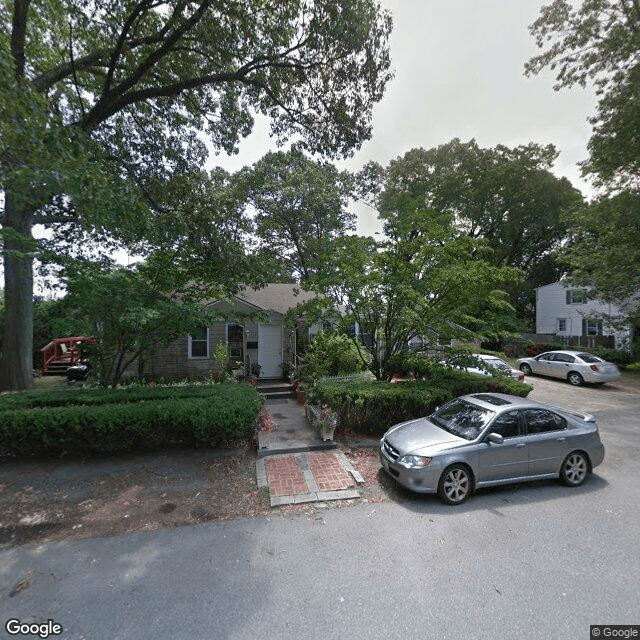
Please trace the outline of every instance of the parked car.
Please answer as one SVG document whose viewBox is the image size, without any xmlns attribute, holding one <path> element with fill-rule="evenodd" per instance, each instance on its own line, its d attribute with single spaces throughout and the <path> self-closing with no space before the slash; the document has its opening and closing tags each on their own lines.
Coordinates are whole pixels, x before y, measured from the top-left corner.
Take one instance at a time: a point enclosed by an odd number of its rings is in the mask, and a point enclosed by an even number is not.
<svg viewBox="0 0 640 640">
<path fill-rule="evenodd" d="M 447 366 L 454 367 L 476 375 L 490 376 L 497 372 L 504 374 L 520 381 L 524 381 L 525 377 L 523 372 L 510 366 L 507 362 L 495 356 L 487 354 L 463 354 L 442 362 Z"/>
<path fill-rule="evenodd" d="M 455 505 L 464 502 L 476 488 L 494 485 L 558 477 L 566 484 L 573 487 L 581 485 L 592 470 L 604 460 L 604 452 L 595 418 L 588 414 L 555 407 L 511 395 L 495 393 L 480 393 L 458 397 L 428 416 L 395 425 L 386 432 L 380 441 L 379 457 L 384 470 L 403 486 L 418 493 L 436 493 L 444 503 Z"/>
<path fill-rule="evenodd" d="M 587 383 L 603 384 L 617 379 L 622 375 L 616 365 L 591 354 L 577 351 L 563 350 L 545 352 L 533 358 L 522 358 L 517 361 L 518 368 L 526 375 L 536 374 L 566 379 L 570 384 L 579 385 Z"/>
</svg>

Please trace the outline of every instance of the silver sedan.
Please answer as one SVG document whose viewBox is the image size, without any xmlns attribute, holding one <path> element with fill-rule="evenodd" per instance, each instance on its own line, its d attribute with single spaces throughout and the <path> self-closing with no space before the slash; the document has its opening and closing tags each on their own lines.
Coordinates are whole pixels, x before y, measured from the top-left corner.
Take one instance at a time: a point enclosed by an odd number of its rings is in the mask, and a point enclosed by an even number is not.
<svg viewBox="0 0 640 640">
<path fill-rule="evenodd" d="M 563 379 L 574 385 L 581 385 L 585 382 L 599 384 L 616 380 L 622 376 L 617 366 L 594 355 L 578 351 L 558 350 L 543 353 L 535 357 L 529 358 L 522 358 L 517 361 L 518 368 L 526 375 L 536 374 L 554 377 Z"/>
<path fill-rule="evenodd" d="M 408 489 L 422 493 L 437 493 L 443 502 L 454 505 L 464 502 L 475 488 L 524 481 L 559 477 L 566 484 L 573 487 L 581 485 L 593 468 L 604 460 L 604 451 L 595 419 L 591 415 L 550 406 L 514 396 L 495 393 L 480 393 L 457 398 L 437 410 L 430 416 L 395 425 L 388 430 L 380 441 L 380 461 L 385 471 Z"/>
</svg>

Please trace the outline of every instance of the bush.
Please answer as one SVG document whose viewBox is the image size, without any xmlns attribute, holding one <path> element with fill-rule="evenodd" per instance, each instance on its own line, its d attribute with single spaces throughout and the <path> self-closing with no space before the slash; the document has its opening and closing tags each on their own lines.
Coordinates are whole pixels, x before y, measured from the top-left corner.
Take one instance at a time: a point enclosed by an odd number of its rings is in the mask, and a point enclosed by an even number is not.
<svg viewBox="0 0 640 640">
<path fill-rule="evenodd" d="M 460 371 L 447 369 L 436 365 L 429 379 L 394 384 L 380 381 L 351 383 L 327 381 L 320 381 L 316 387 L 315 392 L 318 402 L 329 404 L 338 412 L 340 427 L 359 433 L 382 436 L 387 429 L 394 424 L 430 414 L 439 406 L 457 396 L 473 393 L 490 392 L 498 392 L 525 397 L 531 391 L 532 387 L 509 378 L 498 379 L 478 376 Z"/>
<path fill-rule="evenodd" d="M 31 398 L 31 406 L 16 407 L 20 393 L 3 396 L 0 405 L 0 457 L 13 457 L 110 454 L 118 452 L 155 450 L 167 447 L 219 446 L 224 440 L 251 437 L 256 418 L 261 406 L 258 392 L 250 385 L 229 384 L 204 387 L 182 387 L 157 389 L 113 390 L 98 390 L 94 392 L 51 394 L 53 400 L 67 400 L 49 405 L 43 397 Z"/>
<path fill-rule="evenodd" d="M 303 381 L 314 381 L 320 378 L 330 376 L 340 376 L 363 371 L 366 367 L 358 348 L 349 336 L 342 334 L 333 334 L 326 332 L 320 332 L 313 339 L 304 354 L 304 363 L 299 370 Z"/>
<path fill-rule="evenodd" d="M 404 351 L 388 357 L 385 364 L 385 376 L 388 380 L 394 376 L 400 376 L 404 377 L 412 375 L 417 378 L 421 378 L 431 373 L 438 364 L 423 354 L 408 351 Z"/>
</svg>

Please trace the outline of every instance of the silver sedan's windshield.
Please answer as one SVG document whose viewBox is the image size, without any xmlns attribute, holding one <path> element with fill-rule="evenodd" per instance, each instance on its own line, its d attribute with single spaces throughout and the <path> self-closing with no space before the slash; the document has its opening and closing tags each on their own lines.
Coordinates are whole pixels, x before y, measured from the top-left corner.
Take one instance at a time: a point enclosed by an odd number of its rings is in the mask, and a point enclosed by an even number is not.
<svg viewBox="0 0 640 640">
<path fill-rule="evenodd" d="M 459 399 L 456 399 L 435 412 L 430 418 L 431 421 L 450 433 L 468 440 L 475 440 L 486 426 L 495 416 L 495 412 L 463 401 Z"/>
</svg>

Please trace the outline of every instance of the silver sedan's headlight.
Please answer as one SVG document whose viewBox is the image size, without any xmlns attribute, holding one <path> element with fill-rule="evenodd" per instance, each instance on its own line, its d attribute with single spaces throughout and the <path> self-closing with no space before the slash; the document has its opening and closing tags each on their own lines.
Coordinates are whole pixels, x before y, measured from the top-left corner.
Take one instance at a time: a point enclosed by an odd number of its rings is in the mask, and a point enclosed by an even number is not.
<svg viewBox="0 0 640 640">
<path fill-rule="evenodd" d="M 405 455 L 397 462 L 407 468 L 421 468 L 425 467 L 429 465 L 431 461 L 431 457 L 426 457 L 414 455 Z"/>
</svg>

